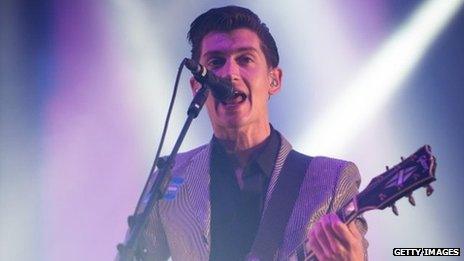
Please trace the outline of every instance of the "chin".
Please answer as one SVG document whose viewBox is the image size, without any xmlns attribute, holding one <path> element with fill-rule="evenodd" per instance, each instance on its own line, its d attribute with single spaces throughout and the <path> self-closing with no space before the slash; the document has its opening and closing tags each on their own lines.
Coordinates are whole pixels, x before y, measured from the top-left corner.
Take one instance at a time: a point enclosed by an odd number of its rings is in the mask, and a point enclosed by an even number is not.
<svg viewBox="0 0 464 261">
<path fill-rule="evenodd" d="M 245 125 L 239 122 L 228 122 L 223 125 L 223 126 L 227 128 L 237 129 L 242 127 L 245 126 Z"/>
<path fill-rule="evenodd" d="M 225 126 L 226 128 L 239 129 L 247 126 L 251 124 L 250 123 L 244 119 L 238 119 L 236 120 L 232 120 L 225 122 Z"/>
<path fill-rule="evenodd" d="M 221 126 L 222 126 L 226 128 L 232 128 L 237 129 L 243 127 L 247 125 L 247 123 L 244 119 L 238 118 L 240 119 L 230 119 L 222 122 Z"/>
</svg>

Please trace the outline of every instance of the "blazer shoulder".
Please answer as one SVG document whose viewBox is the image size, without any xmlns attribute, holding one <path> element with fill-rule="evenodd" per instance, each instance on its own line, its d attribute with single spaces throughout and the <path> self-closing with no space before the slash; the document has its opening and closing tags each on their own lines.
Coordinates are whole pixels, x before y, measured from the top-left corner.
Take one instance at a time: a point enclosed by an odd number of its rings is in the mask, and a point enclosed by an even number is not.
<svg viewBox="0 0 464 261">
<path fill-rule="evenodd" d="M 333 158 L 321 156 L 317 156 L 312 159 L 309 169 L 309 174 L 319 179 L 323 183 L 328 185 L 329 184 L 335 188 L 334 193 L 337 191 L 342 190 L 348 186 L 358 188 L 361 182 L 361 177 L 358 168 L 354 162 Z"/>
<path fill-rule="evenodd" d="M 200 146 L 185 152 L 178 153 L 176 156 L 176 163 L 179 162 L 183 162 L 187 160 L 189 160 L 198 154 L 205 151 L 209 146 L 209 144 L 205 144 Z"/>
<path fill-rule="evenodd" d="M 343 167 L 351 165 L 355 165 L 353 162 L 341 159 L 323 156 L 314 156 L 313 159 L 314 162 L 320 164 L 336 167 Z"/>
<path fill-rule="evenodd" d="M 359 177 L 359 172 L 358 168 L 354 162 L 340 159 L 322 156 L 316 156 L 312 158 L 310 168 L 315 170 L 319 170 L 323 171 L 327 173 L 328 172 L 334 174 L 341 174 L 358 175 Z"/>
<path fill-rule="evenodd" d="M 210 148 L 210 144 L 205 144 L 203 145 L 195 148 L 185 152 L 178 153 L 176 156 L 175 163 L 173 169 L 173 170 L 177 169 L 182 168 L 189 164 L 190 162 L 199 158 L 207 158 L 209 155 Z"/>
</svg>

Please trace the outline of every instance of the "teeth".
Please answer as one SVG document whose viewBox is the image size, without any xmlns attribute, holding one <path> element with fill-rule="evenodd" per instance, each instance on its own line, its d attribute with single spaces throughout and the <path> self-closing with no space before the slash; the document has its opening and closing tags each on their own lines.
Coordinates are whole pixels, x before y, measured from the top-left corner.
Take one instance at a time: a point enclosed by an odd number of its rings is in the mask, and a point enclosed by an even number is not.
<svg viewBox="0 0 464 261">
<path fill-rule="evenodd" d="M 233 97 L 225 101 L 220 102 L 225 105 L 230 104 L 237 104 L 243 102 L 247 97 L 247 95 L 241 92 L 237 91 L 235 91 Z"/>
</svg>

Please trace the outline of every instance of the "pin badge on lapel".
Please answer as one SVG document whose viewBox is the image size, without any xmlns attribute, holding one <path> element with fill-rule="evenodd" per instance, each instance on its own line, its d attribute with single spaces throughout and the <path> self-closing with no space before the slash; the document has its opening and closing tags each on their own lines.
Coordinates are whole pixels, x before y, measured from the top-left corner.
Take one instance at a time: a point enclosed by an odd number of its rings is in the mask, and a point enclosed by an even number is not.
<svg viewBox="0 0 464 261">
<path fill-rule="evenodd" d="M 164 200 L 174 200 L 177 194 L 180 187 L 184 182 L 185 181 L 184 178 L 180 177 L 173 177 L 170 181 L 167 188 L 165 193 L 163 197 Z"/>
</svg>

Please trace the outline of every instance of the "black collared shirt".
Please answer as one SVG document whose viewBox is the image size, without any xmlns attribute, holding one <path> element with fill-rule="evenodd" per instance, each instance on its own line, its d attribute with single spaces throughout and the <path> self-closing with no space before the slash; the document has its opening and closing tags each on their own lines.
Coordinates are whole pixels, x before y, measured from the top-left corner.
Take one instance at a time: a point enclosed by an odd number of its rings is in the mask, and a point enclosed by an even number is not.
<svg viewBox="0 0 464 261">
<path fill-rule="evenodd" d="M 233 162 L 234 157 L 228 154 L 223 146 L 217 138 L 213 137 L 212 144 L 210 168 L 211 170 L 210 175 L 211 179 L 210 188 L 211 210 L 211 247 L 210 260 L 243 260 L 250 250 L 258 229 L 264 205 L 265 197 L 269 182 L 275 165 L 275 161 L 280 147 L 280 135 L 271 127 L 271 134 L 263 143 L 258 150 L 253 153 L 250 160 L 244 169 L 242 175 L 243 185 L 241 189 L 237 181 Z"/>
</svg>

